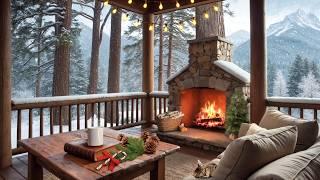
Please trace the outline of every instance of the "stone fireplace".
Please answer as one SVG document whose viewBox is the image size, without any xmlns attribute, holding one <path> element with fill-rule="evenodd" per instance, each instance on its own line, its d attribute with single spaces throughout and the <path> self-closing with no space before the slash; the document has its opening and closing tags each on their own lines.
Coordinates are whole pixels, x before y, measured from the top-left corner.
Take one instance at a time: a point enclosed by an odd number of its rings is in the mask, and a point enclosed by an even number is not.
<svg viewBox="0 0 320 180">
<path fill-rule="evenodd" d="M 231 49 L 232 51 L 232 44 L 220 37 L 212 37 L 204 39 L 188 41 L 189 45 L 189 64 L 168 79 L 167 83 L 169 87 L 169 110 L 172 111 L 176 110 L 181 111 L 185 114 L 183 121 L 186 127 L 220 128 L 223 128 L 226 118 L 226 111 L 232 94 L 236 91 L 242 91 L 244 96 L 248 97 L 249 93 L 250 74 L 231 62 L 232 58 Z"/>
</svg>

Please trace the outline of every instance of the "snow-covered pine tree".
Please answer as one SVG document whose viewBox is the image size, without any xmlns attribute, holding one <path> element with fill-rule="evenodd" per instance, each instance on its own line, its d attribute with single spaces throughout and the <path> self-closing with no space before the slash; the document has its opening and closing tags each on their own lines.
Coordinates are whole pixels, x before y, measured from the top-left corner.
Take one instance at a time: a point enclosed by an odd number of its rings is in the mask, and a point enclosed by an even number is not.
<svg viewBox="0 0 320 180">
<path fill-rule="evenodd" d="M 268 60 L 267 73 L 267 82 L 268 96 L 273 96 L 273 89 L 275 80 L 276 72 L 276 68 L 273 62 L 272 64 L 271 61 Z"/>
<path fill-rule="evenodd" d="M 301 81 L 303 76 L 305 76 L 305 65 L 303 64 L 303 60 L 301 56 L 299 55 L 297 55 L 289 70 L 288 77 L 288 95 L 291 97 L 296 97 L 302 92 L 299 88 L 299 85 Z"/>
<path fill-rule="evenodd" d="M 283 73 L 279 70 L 278 70 L 275 77 L 274 81 L 273 90 L 273 96 L 277 96 L 284 97 L 288 95 L 288 92 L 286 80 L 283 75 Z"/>
<path fill-rule="evenodd" d="M 310 66 L 310 72 L 314 75 L 318 82 L 320 80 L 320 76 L 319 69 L 318 65 L 314 62 L 316 61 L 312 61 L 311 65 Z"/>
<path fill-rule="evenodd" d="M 320 97 L 320 85 L 318 81 L 316 79 L 312 72 L 311 72 L 305 77 L 303 77 L 301 83 L 299 84 L 299 88 L 300 88 L 302 92 L 298 95 L 301 97 L 316 98 Z"/>
</svg>

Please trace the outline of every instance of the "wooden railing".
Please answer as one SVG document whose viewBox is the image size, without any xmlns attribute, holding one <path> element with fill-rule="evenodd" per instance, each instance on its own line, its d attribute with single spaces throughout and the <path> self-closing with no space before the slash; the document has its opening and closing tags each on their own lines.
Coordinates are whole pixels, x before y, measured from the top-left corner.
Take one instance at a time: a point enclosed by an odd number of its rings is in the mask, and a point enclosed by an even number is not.
<svg viewBox="0 0 320 180">
<path fill-rule="evenodd" d="M 275 107 L 279 110 L 285 112 L 290 115 L 294 115 L 294 111 L 295 112 L 299 115 L 295 115 L 301 118 L 317 120 L 318 118 L 318 110 L 320 110 L 320 98 L 297 98 L 289 97 L 291 98 L 283 97 L 268 97 L 266 100 L 266 105 L 270 107 Z M 306 114 L 312 114 L 311 116 L 307 117 Z"/>
<path fill-rule="evenodd" d="M 165 112 L 168 94 L 164 92 L 154 92 L 149 94 L 142 92 L 136 92 L 132 93 L 116 93 L 92 95 L 72 96 L 66 96 L 38 98 L 14 99 L 12 101 L 12 129 L 15 129 L 13 133 L 13 141 L 13 154 L 18 154 L 25 151 L 19 147 L 17 142 L 22 139 L 30 138 L 47 135 L 83 129 L 90 127 L 99 126 L 109 127 L 115 129 L 121 129 L 141 125 L 146 123 L 146 120 L 143 116 L 144 112 L 143 105 L 145 99 L 149 97 L 154 99 L 154 114 Z"/>
<path fill-rule="evenodd" d="M 169 93 L 164 91 L 156 91 L 158 92 L 154 92 L 150 93 L 150 95 L 153 99 L 154 107 L 154 120 L 156 119 L 156 115 L 159 114 L 163 113 L 168 111 L 167 104 L 168 99 L 169 95 Z"/>
</svg>

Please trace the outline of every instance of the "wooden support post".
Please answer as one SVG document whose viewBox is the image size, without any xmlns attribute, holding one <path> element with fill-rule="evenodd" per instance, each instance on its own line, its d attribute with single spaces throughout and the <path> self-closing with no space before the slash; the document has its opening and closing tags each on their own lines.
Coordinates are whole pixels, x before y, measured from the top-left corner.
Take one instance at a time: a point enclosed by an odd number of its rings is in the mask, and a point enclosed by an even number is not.
<svg viewBox="0 0 320 180">
<path fill-rule="evenodd" d="M 43 178 L 43 168 L 38 164 L 37 159 L 35 156 L 29 153 L 28 154 L 28 180 L 42 180 Z"/>
<path fill-rule="evenodd" d="M 250 0 L 250 12 L 251 46 L 251 75 L 250 98 L 251 103 L 250 110 L 250 121 L 254 123 L 259 123 L 266 109 L 265 98 L 266 100 L 266 48 L 265 25 L 265 0 Z"/>
<path fill-rule="evenodd" d="M 154 169 L 150 171 L 150 180 L 165 180 L 165 159 L 164 157 L 160 159 L 159 160 L 154 162 L 155 164 L 155 165 Z"/>
<path fill-rule="evenodd" d="M 149 30 L 149 26 L 154 24 L 154 15 L 152 14 L 146 14 L 144 15 L 143 16 L 143 65 L 142 84 L 142 88 L 144 92 L 149 93 L 153 91 L 154 87 L 154 30 Z M 144 115 L 143 116 L 144 120 L 148 122 L 146 126 L 152 126 L 151 122 L 153 118 L 153 100 L 149 95 L 145 100 L 143 108 Z"/>
<path fill-rule="evenodd" d="M 10 0 L 1 0 L 0 3 L 0 168 L 7 167 L 11 165 L 12 152 L 11 147 L 11 75 L 10 77 L 11 69 L 11 43 L 10 41 L 11 37 L 11 33 L 10 26 L 11 28 L 10 5 Z"/>
</svg>

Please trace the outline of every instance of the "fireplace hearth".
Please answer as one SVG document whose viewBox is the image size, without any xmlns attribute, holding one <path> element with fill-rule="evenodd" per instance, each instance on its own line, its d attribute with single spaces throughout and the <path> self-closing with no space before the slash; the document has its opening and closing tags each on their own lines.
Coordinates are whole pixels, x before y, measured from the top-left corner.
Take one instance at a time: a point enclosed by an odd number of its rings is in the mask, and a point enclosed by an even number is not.
<svg viewBox="0 0 320 180">
<path fill-rule="evenodd" d="M 226 111 L 232 95 L 235 91 L 241 91 L 246 98 L 249 96 L 250 74 L 231 62 L 232 57 L 231 52 L 232 44 L 220 37 L 205 38 L 207 39 L 189 41 L 189 64 L 174 75 L 169 78 L 167 82 L 169 89 L 169 110 L 172 111 L 176 110 L 184 112 L 184 117 L 182 121 L 186 127 L 191 127 L 211 129 L 223 129 L 227 118 L 227 114 Z"/>
</svg>

